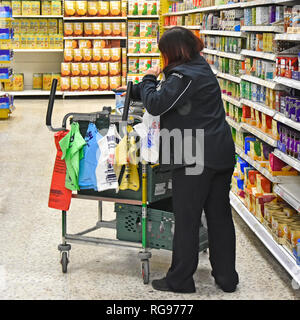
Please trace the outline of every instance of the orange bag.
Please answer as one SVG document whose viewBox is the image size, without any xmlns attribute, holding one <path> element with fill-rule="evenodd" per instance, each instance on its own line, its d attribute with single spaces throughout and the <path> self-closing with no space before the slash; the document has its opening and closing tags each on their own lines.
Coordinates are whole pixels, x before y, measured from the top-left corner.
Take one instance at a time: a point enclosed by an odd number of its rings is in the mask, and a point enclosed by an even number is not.
<svg viewBox="0 0 300 320">
<path fill-rule="evenodd" d="M 61 160 L 62 155 L 62 151 L 60 147 L 59 142 L 69 131 L 62 131 L 55 133 L 54 137 L 57 150 L 57 153 L 54 166 L 49 196 L 48 207 L 51 208 L 66 211 L 68 211 L 70 206 L 71 201 L 72 191 L 66 188 L 65 189 L 66 167 L 65 160 Z"/>
</svg>

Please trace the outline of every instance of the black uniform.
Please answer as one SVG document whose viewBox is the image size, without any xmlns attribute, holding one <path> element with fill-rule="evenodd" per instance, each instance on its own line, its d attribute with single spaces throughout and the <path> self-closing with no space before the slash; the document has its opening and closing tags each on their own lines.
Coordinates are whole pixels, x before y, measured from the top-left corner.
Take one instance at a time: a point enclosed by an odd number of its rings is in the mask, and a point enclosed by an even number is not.
<svg viewBox="0 0 300 320">
<path fill-rule="evenodd" d="M 218 283 L 224 286 L 230 286 L 238 283 L 238 276 L 235 270 L 235 232 L 233 224 L 229 199 L 229 193 L 231 178 L 235 162 L 234 144 L 229 126 L 225 119 L 225 114 L 219 84 L 209 65 L 202 56 L 198 55 L 192 61 L 175 67 L 165 75 L 165 81 L 160 84 L 154 75 L 146 75 L 140 84 L 133 86 L 133 99 L 141 99 L 149 114 L 161 116 L 161 129 L 165 128 L 171 131 L 176 128 L 181 130 L 192 129 L 193 137 L 196 138 L 196 129 L 204 129 L 204 169 L 201 175 L 186 175 L 185 166 L 192 164 L 184 161 L 182 165 L 175 165 L 172 157 L 171 164 L 173 169 L 173 208 L 175 216 L 175 231 L 174 235 L 172 264 L 167 274 L 167 281 L 170 288 L 177 291 L 191 291 L 195 289 L 193 275 L 197 268 L 198 260 L 199 228 L 203 208 L 207 217 L 209 239 L 210 259 L 214 276 Z"/>
</svg>

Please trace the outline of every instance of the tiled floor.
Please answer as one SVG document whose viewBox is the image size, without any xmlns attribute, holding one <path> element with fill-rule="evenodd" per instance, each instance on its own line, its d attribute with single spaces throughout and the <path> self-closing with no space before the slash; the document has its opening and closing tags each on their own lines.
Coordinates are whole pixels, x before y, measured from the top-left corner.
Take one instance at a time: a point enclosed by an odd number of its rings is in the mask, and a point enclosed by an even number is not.
<svg viewBox="0 0 300 320">
<path fill-rule="evenodd" d="M 240 283 L 237 291 L 229 295 L 216 288 L 210 273 L 208 254 L 202 253 L 195 277 L 198 292 L 191 295 L 185 295 L 155 292 L 150 285 L 143 285 L 140 274 L 140 265 L 136 251 L 118 248 L 72 245 L 68 274 L 62 274 L 57 247 L 61 239 L 61 219 L 60 212 L 47 208 L 50 183 L 55 155 L 53 136 L 45 126 L 47 100 L 16 100 L 16 109 L 9 120 L 0 122 L 0 251 L 0 299 L 292 299 L 300 299 L 299 290 L 293 289 L 290 277 L 238 216 L 234 214 L 237 237 L 237 267 L 240 277 Z M 78 232 L 95 224 L 97 217 L 97 203 L 93 201 L 73 200 L 68 217 L 69 232 Z M 104 105 L 114 104 L 111 100 L 72 100 L 56 101 L 53 119 L 54 126 L 60 126 L 62 118 L 66 113 L 74 111 L 80 112 L 97 111 Z M 170 252 L 153 250 L 153 256 L 151 260 L 151 279 L 163 276 L 169 267 L 170 259 Z M 104 209 L 105 217 L 113 216 L 113 208 L 111 204 L 106 203 Z M 102 235 L 114 238 L 114 231 L 105 230 Z"/>
</svg>

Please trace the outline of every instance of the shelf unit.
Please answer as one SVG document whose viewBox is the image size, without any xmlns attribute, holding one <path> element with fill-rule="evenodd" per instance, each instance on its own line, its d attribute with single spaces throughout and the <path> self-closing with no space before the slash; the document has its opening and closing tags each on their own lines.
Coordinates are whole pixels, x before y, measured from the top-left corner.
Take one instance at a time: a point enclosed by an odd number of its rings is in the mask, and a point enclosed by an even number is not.
<svg viewBox="0 0 300 320">
<path fill-rule="evenodd" d="M 286 33 L 282 34 L 278 34 L 275 36 L 275 40 L 280 41 L 280 40 L 283 41 L 300 41 L 300 34 L 293 34 Z"/>
<path fill-rule="evenodd" d="M 271 146 L 276 147 L 277 147 L 277 140 L 275 140 L 275 139 L 264 132 L 255 127 L 252 126 L 246 123 L 244 123 L 243 126 L 243 128 L 257 137 Z"/>
<path fill-rule="evenodd" d="M 239 31 L 235 31 L 217 30 L 200 30 L 200 34 L 209 35 L 225 36 L 236 37 L 246 37 L 245 33 Z"/>
<path fill-rule="evenodd" d="M 237 76 L 229 75 L 231 74 L 223 73 L 218 71 L 217 74 L 217 76 L 223 78 L 234 82 L 239 83 L 241 82 L 241 78 Z"/>
<path fill-rule="evenodd" d="M 143 54 L 139 53 L 135 54 L 136 53 L 127 53 L 127 57 L 160 57 L 160 53 L 147 53 Z"/>
<path fill-rule="evenodd" d="M 14 52 L 29 53 L 45 53 L 58 52 L 62 52 L 65 50 L 63 49 L 14 49 Z"/>
<path fill-rule="evenodd" d="M 238 123 L 234 121 L 234 120 L 229 117 L 226 117 L 226 120 L 230 126 L 234 128 L 238 131 L 244 131 L 242 132 L 246 131 L 243 129 L 242 123 Z"/>
<path fill-rule="evenodd" d="M 288 183 L 284 184 L 279 184 L 275 185 L 273 191 L 281 197 L 295 209 L 300 213 L 300 200 L 299 202 L 300 196 L 300 192 L 299 183 Z"/>
<path fill-rule="evenodd" d="M 286 117 L 282 114 L 278 112 L 277 112 L 274 117 L 274 119 L 286 125 L 299 131 L 300 131 L 300 123 L 294 121 Z"/>
<path fill-rule="evenodd" d="M 158 19 L 161 17 L 158 15 L 129 15 L 128 14 L 127 19 L 138 19 L 136 20 L 141 19 Z"/>
<path fill-rule="evenodd" d="M 248 81 L 274 90 L 283 90 L 284 88 L 282 85 L 277 82 L 269 80 L 264 80 L 254 76 L 246 75 L 242 75 L 240 79 Z"/>
<path fill-rule="evenodd" d="M 294 168 L 298 171 L 300 172 L 300 160 L 298 160 L 295 158 L 288 155 L 277 149 L 274 150 L 274 155 L 279 158 L 286 163 Z M 299 189 L 300 191 L 300 188 Z"/>
<path fill-rule="evenodd" d="M 241 52 L 241 55 L 248 56 L 252 57 L 259 58 L 267 60 L 276 61 L 276 54 L 263 52 L 257 51 L 255 51 L 243 49 Z"/>
<path fill-rule="evenodd" d="M 271 109 L 260 103 L 256 102 L 246 99 L 241 99 L 241 104 L 244 104 L 253 108 L 268 115 L 272 117 L 274 117 L 276 113 L 276 111 Z"/>
<path fill-rule="evenodd" d="M 70 36 L 72 37 L 64 37 L 64 40 L 126 40 L 127 38 L 128 37 L 114 36 L 80 36 L 76 37 Z"/>
<path fill-rule="evenodd" d="M 26 19 L 24 18 L 35 19 L 44 19 L 49 18 L 54 19 L 63 18 L 63 15 L 13 15 L 14 20 L 16 17 L 16 19 L 21 18 Z"/>
<path fill-rule="evenodd" d="M 234 98 L 225 94 L 222 94 L 222 99 L 238 107 L 241 107 L 241 101 Z"/>
<path fill-rule="evenodd" d="M 249 31 L 254 32 L 252 31 L 259 32 L 269 32 L 280 33 L 284 33 L 284 28 L 281 26 L 242 26 L 241 29 L 241 31 Z"/>
<path fill-rule="evenodd" d="M 127 17 L 119 16 L 103 16 L 91 17 L 87 16 L 79 17 L 67 17 L 63 16 L 63 20 L 68 21 L 73 21 L 77 20 L 84 21 L 82 20 L 91 21 L 102 21 L 107 20 L 109 21 L 111 20 L 118 21 L 116 20 L 125 21 L 127 20 Z"/>
<path fill-rule="evenodd" d="M 288 87 L 294 88 L 300 90 L 300 81 L 295 80 L 287 78 L 281 77 L 275 77 L 274 80 L 274 82 Z"/>
</svg>

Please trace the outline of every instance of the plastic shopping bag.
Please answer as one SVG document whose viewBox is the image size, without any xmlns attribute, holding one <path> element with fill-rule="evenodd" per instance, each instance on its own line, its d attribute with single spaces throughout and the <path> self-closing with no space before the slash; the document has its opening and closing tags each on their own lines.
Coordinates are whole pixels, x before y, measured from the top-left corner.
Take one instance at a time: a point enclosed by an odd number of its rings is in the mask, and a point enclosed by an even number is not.
<svg viewBox="0 0 300 320">
<path fill-rule="evenodd" d="M 61 160 L 62 156 L 62 151 L 58 142 L 67 135 L 69 131 L 61 131 L 56 133 L 55 133 L 54 137 L 57 150 L 57 153 L 54 166 L 51 184 L 48 205 L 49 207 L 55 209 L 66 211 L 68 212 L 71 201 L 72 191 L 65 187 L 66 171 L 66 164 L 64 160 Z"/>
</svg>

